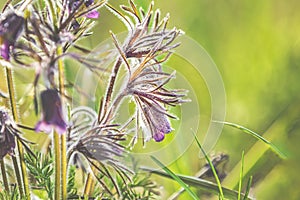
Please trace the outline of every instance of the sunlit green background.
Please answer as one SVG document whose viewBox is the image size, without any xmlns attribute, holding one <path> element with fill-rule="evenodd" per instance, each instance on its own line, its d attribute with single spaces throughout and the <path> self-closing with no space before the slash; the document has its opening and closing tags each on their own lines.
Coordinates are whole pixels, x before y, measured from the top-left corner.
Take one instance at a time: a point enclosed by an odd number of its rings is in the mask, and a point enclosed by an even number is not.
<svg viewBox="0 0 300 200">
<path fill-rule="evenodd" d="M 236 176 L 239 172 L 239 163 L 243 149 L 245 152 L 245 168 L 249 167 L 245 180 L 252 174 L 254 178 L 254 184 L 250 194 L 259 199 L 300 199 L 298 168 L 300 170 L 300 152 L 299 148 L 300 134 L 300 105 L 299 100 L 300 94 L 300 14 L 299 10 L 300 4 L 298 0 L 281 1 L 277 0 L 214 0 L 195 0 L 185 1 L 175 0 L 171 1 L 155 0 L 155 7 L 160 9 L 163 15 L 170 13 L 171 18 L 169 27 L 175 26 L 185 31 L 186 35 L 194 39 L 206 49 L 218 67 L 224 82 L 227 98 L 227 110 L 226 121 L 234 122 L 245 126 L 261 134 L 266 133 L 265 137 L 269 139 L 288 155 L 288 159 L 284 160 L 279 159 L 276 155 L 255 139 L 248 135 L 229 127 L 225 127 L 214 149 L 210 154 L 223 152 L 228 154 L 230 158 L 227 168 L 228 175 L 223 186 L 236 189 Z M 103 8 L 100 17 L 94 30 L 95 34 L 90 40 L 83 42 L 88 46 L 93 47 L 109 37 L 109 30 L 118 33 L 126 30 L 120 21 L 113 15 Z M 199 150 L 194 142 L 180 158 L 169 166 L 173 171 L 181 174 L 194 175 L 205 162 L 198 158 Z M 164 199 L 180 187 L 175 182 L 153 176 L 162 187 L 161 192 Z M 150 1 L 142 0 L 135 0 L 137 4 L 146 8 Z M 205 86 L 194 86 L 199 88 L 199 94 L 207 93 Z M 111 1 L 110 3 L 116 6 L 122 3 L 127 5 L 127 1 Z M 20 93 L 30 91 L 30 87 L 19 87 Z M 209 102 L 198 102 L 204 107 L 209 107 Z M 17 77 L 21 78 L 25 74 L 16 73 Z M 185 193 L 180 199 L 189 199 Z M 33 79 L 26 79 L 26 83 L 32 83 Z M 0 80 L 3 87 L 5 80 Z M 155 148 L 155 144 L 151 144 L 151 148 Z M 21 109 L 28 106 L 20 106 Z M 23 109 L 22 113 L 27 114 Z"/>
<path fill-rule="evenodd" d="M 247 159 L 258 160 L 249 174 L 253 175 L 255 180 L 253 194 L 258 199 L 300 199 L 300 192 L 297 188 L 300 182 L 298 172 L 300 165 L 300 160 L 298 144 L 300 140 L 299 131 L 300 113 L 299 104 L 300 46 L 300 29 L 299 24 L 300 14 L 298 10 L 300 2 L 296 0 L 286 1 L 270 0 L 256 1 L 219 0 L 215 1 L 201 0 L 179 1 L 159 1 L 155 1 L 155 6 L 160 8 L 163 14 L 169 12 L 171 16 L 171 24 L 183 29 L 187 35 L 195 39 L 206 49 L 213 59 L 221 72 L 225 85 L 227 97 L 227 115 L 226 120 L 244 125 L 260 133 L 268 132 L 267 137 L 288 154 L 289 158 L 283 161 L 279 159 L 272 153 L 268 151 L 259 159 L 256 155 L 256 151 L 252 148 L 251 155 L 245 156 L 245 165 L 253 161 Z M 232 169 L 240 159 L 242 150 L 248 151 L 256 141 L 250 136 L 228 127 L 225 127 L 214 152 L 226 152 L 231 157 L 228 166 L 228 180 L 233 174 Z M 192 175 L 198 171 L 200 165 L 197 159 L 198 149 L 193 146 L 176 162 L 172 165 L 172 169 L 179 173 Z M 164 184 L 167 193 L 173 190 L 171 184 Z M 261 149 L 257 149 L 257 155 L 260 155 Z M 146 5 L 145 1 L 139 1 L 142 5 Z M 118 26 L 112 30 L 119 30 Z"/>
</svg>

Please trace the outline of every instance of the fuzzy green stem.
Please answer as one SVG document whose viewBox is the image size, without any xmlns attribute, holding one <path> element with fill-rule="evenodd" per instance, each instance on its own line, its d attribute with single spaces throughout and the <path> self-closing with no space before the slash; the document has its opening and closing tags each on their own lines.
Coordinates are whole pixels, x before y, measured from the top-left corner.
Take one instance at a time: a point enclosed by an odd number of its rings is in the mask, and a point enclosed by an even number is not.
<svg viewBox="0 0 300 200">
<path fill-rule="evenodd" d="M 19 192 L 22 197 L 24 194 L 23 192 L 22 181 L 19 168 L 18 164 L 17 159 L 15 156 L 11 156 L 13 164 L 16 177 L 18 185 Z"/>
<path fill-rule="evenodd" d="M 6 173 L 6 169 L 5 164 L 3 159 L 1 160 L 0 161 L 1 167 L 1 171 L 3 183 L 4 185 L 5 190 L 9 195 L 10 190 L 9 192 L 9 187 Z"/>
<path fill-rule="evenodd" d="M 60 199 L 60 193 L 61 181 L 60 183 L 61 167 L 60 151 L 60 147 L 59 134 L 56 132 L 54 132 L 53 135 L 54 146 L 55 164 L 55 198 L 53 199 Z"/>
<path fill-rule="evenodd" d="M 99 115 L 98 123 L 105 124 L 106 124 L 109 119 L 110 118 L 112 113 L 117 109 L 118 105 L 126 94 L 126 92 L 121 93 L 112 104 L 110 109 L 108 108 L 110 103 L 111 103 L 112 95 L 114 88 L 117 76 L 120 69 L 122 63 L 122 59 L 118 58 L 112 70 L 112 72 L 109 81 L 106 93 L 102 107 L 100 106 L 98 115 Z M 90 173 L 87 178 L 84 192 L 84 196 L 87 196 L 93 192 L 94 187 L 92 187 L 93 179 L 93 177 Z"/>
<path fill-rule="evenodd" d="M 11 69 L 7 67 L 6 69 L 7 79 L 7 83 L 10 99 L 11 108 L 13 116 L 15 122 L 18 123 L 19 121 L 17 113 L 17 109 L 16 104 L 14 90 L 13 82 L 12 71 Z M 26 164 L 25 166 L 24 156 L 23 147 L 20 141 L 18 140 L 17 139 L 17 143 L 19 155 L 20 164 L 22 173 L 23 184 L 25 192 L 25 195 L 27 199 L 30 199 L 30 194 L 28 181 L 27 177 Z M 19 171 L 18 164 L 16 167 L 15 165 L 15 170 L 19 186 L 20 194 L 23 195 L 22 187 L 21 186 L 21 179 Z M 13 160 L 14 162 L 14 157 L 13 156 Z M 15 160 L 16 163 L 18 161 L 16 160 Z"/>
<path fill-rule="evenodd" d="M 112 70 L 112 71 L 109 82 L 106 93 L 103 105 L 100 109 L 99 116 L 101 113 L 101 117 L 99 123 L 106 119 L 104 118 L 106 117 L 109 104 L 111 101 L 113 91 L 115 82 L 116 80 L 117 75 L 119 71 L 120 67 L 122 63 L 121 57 L 120 59 L 119 57 Z"/>
<path fill-rule="evenodd" d="M 205 157 L 212 171 L 215 178 L 215 180 L 219 189 L 220 194 L 219 195 L 219 199 L 225 200 L 224 196 L 223 191 L 220 180 L 218 176 L 215 168 L 213 164 L 207 155 L 198 139 L 196 135 L 194 134 L 195 139 L 202 153 Z"/>
<path fill-rule="evenodd" d="M 66 134 L 62 134 L 61 137 L 61 167 L 62 193 L 62 198 L 63 200 L 67 199 L 67 155 L 66 138 Z M 59 81 L 60 94 L 61 92 L 62 96 L 63 97 L 63 96 L 65 90 L 64 85 L 64 64 L 62 59 L 59 59 L 58 62 Z M 57 50 L 58 57 L 59 56 L 63 54 L 63 50 L 62 46 L 59 46 Z M 63 104 L 63 98 L 62 99 L 62 106 Z"/>
<path fill-rule="evenodd" d="M 67 163 L 66 146 L 66 135 L 64 134 L 62 135 L 61 136 L 61 165 L 62 169 L 61 173 L 62 179 L 62 198 L 63 200 L 67 199 Z"/>
<path fill-rule="evenodd" d="M 91 191 L 91 187 L 93 178 L 91 173 L 88 173 L 88 175 L 85 185 L 84 192 L 84 196 L 85 198 L 88 197 Z"/>
<path fill-rule="evenodd" d="M 94 179 L 91 180 L 91 185 L 89 193 L 89 196 L 92 196 L 95 189 L 96 184 L 96 180 Z"/>
</svg>

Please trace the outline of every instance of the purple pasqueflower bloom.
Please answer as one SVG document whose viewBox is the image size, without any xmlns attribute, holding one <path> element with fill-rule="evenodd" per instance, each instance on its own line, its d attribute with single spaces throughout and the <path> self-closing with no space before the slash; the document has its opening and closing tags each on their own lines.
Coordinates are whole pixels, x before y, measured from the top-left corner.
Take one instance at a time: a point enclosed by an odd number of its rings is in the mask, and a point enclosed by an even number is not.
<svg viewBox="0 0 300 200">
<path fill-rule="evenodd" d="M 94 2 L 94 0 L 69 0 L 68 3 L 68 7 L 69 13 L 72 13 L 76 11 L 80 8 L 81 4 L 84 3 L 84 4 L 87 8 L 93 4 Z M 91 18 L 95 19 L 99 17 L 99 12 L 95 10 L 90 10 L 92 11 L 89 11 L 86 15 L 87 18 Z"/>
<path fill-rule="evenodd" d="M 128 93 L 134 96 L 135 101 L 138 105 L 138 109 L 137 118 L 142 118 L 141 123 L 143 130 L 144 137 L 144 141 L 147 141 L 151 138 L 158 142 L 162 141 L 167 133 L 170 133 L 172 130 L 168 117 L 176 119 L 176 117 L 169 114 L 168 113 L 165 107 L 167 105 L 171 106 L 175 106 L 185 101 L 181 98 L 186 96 L 179 91 L 181 90 L 168 90 L 163 86 L 170 81 L 174 77 L 174 73 L 170 74 L 161 71 L 160 65 L 152 67 L 147 67 L 137 74 L 135 78 L 130 78 L 132 79 L 129 83 L 127 87 Z"/>
<path fill-rule="evenodd" d="M 0 107 L 0 160 L 1 160 L 8 154 L 13 154 L 15 146 L 15 138 L 12 132 L 15 129 L 13 128 L 15 125 L 13 121 L 12 121 L 7 111 L 2 107 Z"/>
<path fill-rule="evenodd" d="M 167 112 L 164 109 L 164 108 L 158 105 L 152 106 L 154 105 L 148 105 L 144 104 L 143 106 L 142 104 L 143 117 L 142 115 L 143 123 L 144 123 L 142 127 L 145 129 L 144 131 L 146 135 L 146 140 L 148 140 L 150 135 L 156 142 L 160 142 L 161 141 L 165 138 L 165 134 L 169 134 L 172 130 L 170 122 L 166 113 L 163 112 Z M 149 133 L 150 131 L 151 135 Z"/>
<path fill-rule="evenodd" d="M 50 133 L 54 127 L 59 134 L 62 134 L 66 132 L 67 126 L 63 116 L 62 105 L 60 97 L 58 93 L 55 89 L 46 89 L 48 90 L 44 90 L 41 94 L 42 114 L 42 119 L 36 124 L 35 128 L 36 132 L 43 131 Z"/>
<path fill-rule="evenodd" d="M 11 48 L 15 47 L 14 46 L 16 41 L 20 35 L 23 29 L 24 23 L 25 22 L 24 18 L 14 13 L 8 13 L 0 22 L 0 54 L 5 60 L 9 60 L 10 47 Z"/>
</svg>

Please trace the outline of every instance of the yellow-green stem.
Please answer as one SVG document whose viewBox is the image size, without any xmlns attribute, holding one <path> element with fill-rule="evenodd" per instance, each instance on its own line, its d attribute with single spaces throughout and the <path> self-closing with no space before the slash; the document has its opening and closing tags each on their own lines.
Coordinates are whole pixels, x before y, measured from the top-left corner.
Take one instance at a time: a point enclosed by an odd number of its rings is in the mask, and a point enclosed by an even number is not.
<svg viewBox="0 0 300 200">
<path fill-rule="evenodd" d="M 93 177 L 91 180 L 91 184 L 89 194 L 89 196 L 92 196 L 93 193 L 96 185 L 95 179 Z"/>
<path fill-rule="evenodd" d="M 62 179 L 62 198 L 63 200 L 67 199 L 67 167 L 66 144 L 66 135 L 64 134 L 62 135 L 61 136 L 61 165 L 62 169 L 61 173 Z"/>
<path fill-rule="evenodd" d="M 10 99 L 11 109 L 13 116 L 15 122 L 18 123 L 19 121 L 17 113 L 18 113 L 17 110 L 15 98 L 13 82 L 12 74 L 12 70 L 8 67 L 6 68 L 7 82 Z M 20 141 L 18 140 L 17 139 L 17 143 L 19 155 L 20 164 L 22 173 L 23 184 L 25 192 L 26 199 L 30 199 L 30 194 L 28 181 L 27 177 L 26 164 L 25 166 L 24 156 L 23 147 Z M 23 195 L 21 191 L 21 184 L 19 181 L 19 188 L 21 195 Z M 19 169 L 15 167 L 15 171 Z"/>
<path fill-rule="evenodd" d="M 1 171 L 3 183 L 4 185 L 5 190 L 9 195 L 10 190 L 9 192 L 9 187 L 6 173 L 6 169 L 5 164 L 3 159 L 1 160 L 0 161 L 1 167 Z"/>
<path fill-rule="evenodd" d="M 53 134 L 54 149 L 55 159 L 55 198 L 54 198 L 55 200 L 60 199 L 60 190 L 61 184 L 60 179 L 61 173 L 61 166 L 60 151 L 60 147 L 59 134 L 55 131 Z"/>
<path fill-rule="evenodd" d="M 91 191 L 91 187 L 93 178 L 91 173 L 88 173 L 88 176 L 85 184 L 84 195 L 85 198 L 88 197 Z"/>
<path fill-rule="evenodd" d="M 63 200 L 67 199 L 67 159 L 66 138 L 66 134 L 62 134 L 61 137 L 61 177 L 62 183 L 61 181 L 62 191 L 62 198 Z M 59 59 L 58 62 L 59 80 L 59 84 L 60 92 L 62 95 L 62 106 L 64 103 L 63 97 L 64 91 L 64 64 L 62 59 Z M 62 46 L 59 46 L 57 50 L 58 57 L 59 56 L 63 54 L 63 51 Z"/>
</svg>

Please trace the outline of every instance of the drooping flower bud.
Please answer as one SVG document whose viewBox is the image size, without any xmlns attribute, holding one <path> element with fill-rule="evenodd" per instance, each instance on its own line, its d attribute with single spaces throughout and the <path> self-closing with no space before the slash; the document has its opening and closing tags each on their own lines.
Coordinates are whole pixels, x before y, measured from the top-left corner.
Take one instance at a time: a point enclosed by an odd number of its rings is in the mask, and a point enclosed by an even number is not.
<svg viewBox="0 0 300 200">
<path fill-rule="evenodd" d="M 20 35 L 23 29 L 24 23 L 25 22 L 24 18 L 14 13 L 8 13 L 10 14 L 6 15 L 4 19 L 0 21 L 0 52 L 1 56 L 6 60 L 9 60 L 10 49 L 15 47 L 14 46 L 16 41 Z"/>
<path fill-rule="evenodd" d="M 171 125 L 168 119 L 168 117 L 165 113 L 161 113 L 164 111 L 159 111 L 156 109 L 163 109 L 163 107 L 156 105 L 159 108 L 156 108 L 152 105 L 147 105 L 146 107 L 145 103 L 142 108 L 144 117 L 143 118 L 145 119 L 144 122 L 145 123 L 143 127 L 145 132 L 150 132 L 152 137 L 156 142 L 160 142 L 161 141 L 165 138 L 165 134 L 169 134 L 172 130 Z"/>
<path fill-rule="evenodd" d="M 160 65 L 156 65 L 158 66 L 146 67 L 140 72 L 129 82 L 128 86 L 128 90 L 130 94 L 132 94 L 139 110 L 137 118 L 142 118 L 139 123 L 143 130 L 143 139 L 145 142 L 150 140 L 152 138 L 157 142 L 161 141 L 165 138 L 165 134 L 169 134 L 172 130 L 170 122 L 168 118 L 176 119 L 176 117 L 168 113 L 166 106 L 175 106 L 184 102 L 185 91 L 175 90 L 169 90 L 164 87 L 171 79 L 175 77 L 175 73 L 169 74 L 162 71 Z"/>
<path fill-rule="evenodd" d="M 15 146 L 15 138 L 12 132 L 15 129 L 11 126 L 15 126 L 15 124 L 10 117 L 8 113 L 4 108 L 0 107 L 0 160 L 1 160 L 8 154 L 13 154 L 13 153 Z"/>
<path fill-rule="evenodd" d="M 41 93 L 42 114 L 42 119 L 36 124 L 35 129 L 37 132 L 42 131 L 49 133 L 51 132 L 54 127 L 58 133 L 61 134 L 65 133 L 67 128 L 67 125 L 64 119 L 63 114 L 61 100 L 59 95 L 57 91 L 53 89 L 47 89 Z"/>
</svg>

